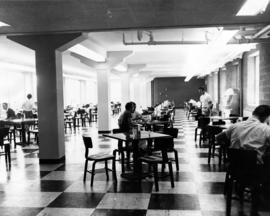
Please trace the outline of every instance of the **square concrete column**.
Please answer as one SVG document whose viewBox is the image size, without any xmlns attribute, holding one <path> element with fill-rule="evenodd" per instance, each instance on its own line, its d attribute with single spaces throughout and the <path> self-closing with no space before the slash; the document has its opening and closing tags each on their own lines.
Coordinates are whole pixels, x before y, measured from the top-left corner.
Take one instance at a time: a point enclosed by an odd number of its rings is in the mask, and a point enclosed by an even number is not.
<svg viewBox="0 0 270 216">
<path fill-rule="evenodd" d="M 62 61 L 62 52 L 69 47 L 72 46 L 82 40 L 81 34 L 56 34 L 54 35 L 45 35 L 23 36 L 11 36 L 7 38 L 12 40 L 35 50 L 36 58 L 37 88 L 38 109 L 39 131 L 39 157 L 41 163 L 53 163 L 63 161 L 65 158 L 64 124 L 63 101 L 63 84 Z"/>
<path fill-rule="evenodd" d="M 121 93 L 122 97 L 121 100 L 122 110 L 126 109 L 125 108 L 125 104 L 130 101 L 130 74 L 126 73 L 127 74 L 122 74 L 121 77 Z"/>
<path fill-rule="evenodd" d="M 97 69 L 97 77 L 98 97 L 98 132 L 101 133 L 106 133 L 110 132 L 111 128 L 110 129 L 111 116 L 110 118 L 111 113 L 110 102 L 110 97 L 109 93 L 110 85 L 109 79 L 110 75 L 110 71 L 107 67 L 106 69 Z"/>
</svg>

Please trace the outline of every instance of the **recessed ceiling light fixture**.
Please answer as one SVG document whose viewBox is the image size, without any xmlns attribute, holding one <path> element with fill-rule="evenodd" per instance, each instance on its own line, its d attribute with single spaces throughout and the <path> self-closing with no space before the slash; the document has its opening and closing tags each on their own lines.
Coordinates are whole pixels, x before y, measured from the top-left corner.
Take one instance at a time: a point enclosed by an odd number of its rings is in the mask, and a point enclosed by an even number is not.
<svg viewBox="0 0 270 216">
<path fill-rule="evenodd" d="M 255 16 L 264 12 L 265 11 L 270 0 L 246 0 L 246 1 L 242 7 L 241 8 L 236 15 L 237 16 Z"/>
<path fill-rule="evenodd" d="M 9 26 L 10 26 L 10 25 L 4 22 L 0 21 L 0 27 Z"/>
</svg>

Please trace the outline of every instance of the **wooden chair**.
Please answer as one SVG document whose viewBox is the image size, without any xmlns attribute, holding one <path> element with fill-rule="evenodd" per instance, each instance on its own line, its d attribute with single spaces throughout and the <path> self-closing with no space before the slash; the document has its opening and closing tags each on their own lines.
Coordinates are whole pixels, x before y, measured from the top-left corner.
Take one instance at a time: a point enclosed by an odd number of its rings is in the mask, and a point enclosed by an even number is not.
<svg viewBox="0 0 270 216">
<path fill-rule="evenodd" d="M 208 117 L 204 117 L 202 116 L 198 118 L 198 125 L 195 130 L 195 142 L 197 141 L 198 131 L 198 129 L 200 129 L 199 138 L 199 147 L 201 147 L 201 141 L 204 140 L 205 140 L 206 136 L 207 126 L 210 122 L 210 118 Z"/>
<path fill-rule="evenodd" d="M 219 148 L 219 155 L 218 153 L 219 161 L 219 165 L 221 165 L 222 155 L 224 155 L 225 152 L 223 152 L 223 145 L 225 145 L 225 143 L 223 144 L 217 142 L 215 138 L 216 135 L 222 132 L 222 129 L 218 127 L 212 126 L 208 126 L 207 129 L 208 136 L 209 140 L 208 149 L 208 164 L 210 164 L 211 160 L 211 158 L 215 156 L 216 155 L 215 152 L 216 149 Z"/>
<path fill-rule="evenodd" d="M 230 216 L 231 210 L 231 206 L 233 187 L 234 183 L 237 183 L 240 204 L 242 208 L 244 203 L 243 195 L 244 189 L 247 187 L 251 188 L 252 198 L 252 203 L 253 207 L 257 208 L 258 200 L 258 196 L 260 184 L 259 171 L 257 164 L 257 152 L 253 150 L 235 149 L 228 149 L 228 167 L 227 171 L 224 191 L 226 192 L 226 216 Z"/>
<path fill-rule="evenodd" d="M 36 122 L 35 124 L 30 126 L 28 132 L 27 131 L 28 135 L 28 144 L 30 144 L 31 134 L 33 134 L 36 141 L 36 144 L 39 144 L 39 134 L 38 123 Z"/>
<path fill-rule="evenodd" d="M 129 169 L 130 165 L 131 162 L 130 161 L 131 148 L 128 147 L 128 142 L 127 144 L 126 142 L 124 147 L 123 141 L 119 140 L 118 143 L 118 148 L 114 150 L 114 154 L 116 158 L 116 153 L 120 154 L 121 163 L 121 167 L 122 173 L 125 173 L 125 163 Z M 120 129 L 114 129 L 111 131 L 115 134 L 116 133 L 120 133 L 124 132 Z M 125 154 L 126 152 L 126 156 L 125 158 Z"/>
<path fill-rule="evenodd" d="M 171 183 L 171 187 L 174 187 L 174 180 L 173 171 L 172 162 L 168 157 L 167 153 L 167 149 L 166 145 L 167 143 L 167 139 L 165 138 L 160 138 L 159 141 L 159 143 L 163 142 L 163 145 L 161 145 L 162 156 L 154 155 L 143 156 L 139 158 L 140 163 L 146 163 L 150 166 L 148 167 L 150 168 L 153 168 L 155 187 L 156 191 L 159 191 L 158 178 L 159 180 L 158 171 L 158 164 L 160 164 L 164 167 L 167 163 L 169 168 L 169 172 Z"/>
<path fill-rule="evenodd" d="M 4 143 L 5 138 L 8 137 L 9 133 L 9 128 L 7 127 L 2 127 L 4 128 L 0 128 L 0 144 L 1 150 L 4 146 L 4 150 L 3 154 L 1 151 L 0 156 L 3 155 L 5 156 L 6 165 L 8 169 L 10 168 L 11 164 L 11 160 L 10 147 L 10 143 Z"/>
<path fill-rule="evenodd" d="M 164 134 L 167 134 L 171 136 L 173 138 L 168 138 L 156 139 L 154 142 L 154 147 L 152 151 L 162 151 L 162 147 L 163 149 L 165 144 L 166 150 L 168 152 L 173 152 L 174 154 L 174 158 L 170 158 L 171 161 L 175 161 L 176 166 L 176 170 L 179 171 L 179 166 L 178 153 L 176 149 L 174 147 L 174 138 L 177 138 L 178 136 L 178 129 L 176 128 L 167 128 L 164 130 Z M 165 167 L 163 165 L 163 171 Z M 166 144 L 165 142 L 166 139 Z"/>
<path fill-rule="evenodd" d="M 93 155 L 89 155 L 89 149 L 94 147 L 93 146 L 91 137 L 87 136 L 83 136 L 83 139 L 85 147 L 85 161 L 84 176 L 83 180 L 86 181 L 86 176 L 87 172 L 91 173 L 91 186 L 92 188 L 94 179 L 95 171 L 95 164 L 98 162 L 104 162 L 105 164 L 105 170 L 107 178 L 107 180 L 109 180 L 109 176 L 108 171 L 112 171 L 115 182 L 117 182 L 116 169 L 115 160 L 115 156 L 104 153 L 95 154 Z M 92 161 L 93 162 L 91 171 L 88 170 L 88 161 Z M 108 161 L 111 160 L 112 162 L 112 170 L 108 168 Z"/>
</svg>

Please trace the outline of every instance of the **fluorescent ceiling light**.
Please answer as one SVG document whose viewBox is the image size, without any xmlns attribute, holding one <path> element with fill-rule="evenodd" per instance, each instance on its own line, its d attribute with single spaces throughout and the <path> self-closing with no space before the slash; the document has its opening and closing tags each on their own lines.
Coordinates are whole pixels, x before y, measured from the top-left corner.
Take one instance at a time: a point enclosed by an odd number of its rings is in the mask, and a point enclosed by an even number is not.
<svg viewBox="0 0 270 216">
<path fill-rule="evenodd" d="M 1 21 L 0 22 L 0 27 L 10 26 L 10 25 Z"/>
<path fill-rule="evenodd" d="M 126 72 L 127 70 L 127 69 L 126 65 L 120 64 L 119 64 L 113 68 L 116 70 L 122 72 Z"/>
<path fill-rule="evenodd" d="M 246 0 L 246 1 L 239 11 L 238 10 L 237 16 L 254 16 L 258 14 L 263 13 L 265 11 L 270 0 Z"/>
<path fill-rule="evenodd" d="M 105 62 L 105 57 L 98 53 L 93 51 L 82 45 L 78 44 L 68 49 L 70 50 L 70 51 L 78 54 L 85 57 L 94 60 L 92 61 L 101 62 Z"/>
</svg>

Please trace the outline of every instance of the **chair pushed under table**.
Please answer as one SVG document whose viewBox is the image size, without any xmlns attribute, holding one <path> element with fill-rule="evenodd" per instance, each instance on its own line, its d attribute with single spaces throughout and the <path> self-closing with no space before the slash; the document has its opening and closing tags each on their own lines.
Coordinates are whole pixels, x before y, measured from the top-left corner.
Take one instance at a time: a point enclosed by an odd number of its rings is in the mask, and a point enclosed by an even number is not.
<svg viewBox="0 0 270 216">
<path fill-rule="evenodd" d="M 105 164 L 105 170 L 107 178 L 107 180 L 109 180 L 109 176 L 108 171 L 112 171 L 113 175 L 114 181 L 117 182 L 116 169 L 115 161 L 115 157 L 116 156 L 105 153 L 101 153 L 90 155 L 89 154 L 89 149 L 94 147 L 93 146 L 91 137 L 84 135 L 83 134 L 83 139 L 85 147 L 85 161 L 84 176 L 83 180 L 86 181 L 86 176 L 87 172 L 91 173 L 91 186 L 93 186 L 94 177 L 95 173 L 95 166 L 97 162 L 104 162 Z M 91 171 L 88 170 L 88 161 L 92 161 L 93 162 Z M 112 169 L 109 169 L 108 166 L 108 161 L 112 160 Z"/>
</svg>

